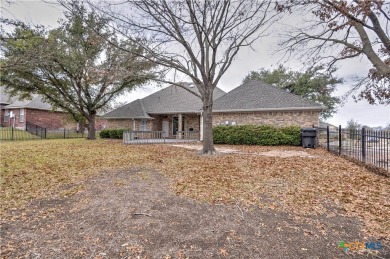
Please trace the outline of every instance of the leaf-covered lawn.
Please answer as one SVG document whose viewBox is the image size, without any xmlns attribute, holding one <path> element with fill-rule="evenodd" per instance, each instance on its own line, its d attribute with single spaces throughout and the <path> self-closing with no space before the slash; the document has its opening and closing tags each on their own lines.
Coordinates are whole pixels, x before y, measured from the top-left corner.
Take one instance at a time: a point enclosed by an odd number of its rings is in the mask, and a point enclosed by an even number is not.
<svg viewBox="0 0 390 259">
<path fill-rule="evenodd" d="M 304 151 L 299 147 L 277 147 L 231 146 L 227 148 L 242 150 L 244 154 L 222 154 L 214 156 L 199 156 L 196 151 L 167 145 L 124 145 L 119 141 L 74 139 L 76 140 L 53 140 L 1 143 L 1 183 L 0 198 L 2 203 L 1 210 L 2 217 L 8 218 L 9 211 L 22 208 L 30 199 L 49 197 L 58 195 L 66 196 L 83 189 L 79 187 L 63 191 L 65 186 L 70 186 L 104 170 L 108 173 L 112 170 L 120 168 L 140 167 L 154 169 L 161 172 L 171 180 L 174 191 L 180 195 L 212 203 L 237 203 L 241 206 L 253 205 L 292 212 L 297 215 L 316 214 L 329 214 L 331 209 L 336 207 L 348 215 L 355 216 L 363 220 L 368 233 L 378 238 L 390 236 L 390 179 L 373 173 L 358 165 L 320 149 L 306 150 L 312 157 L 276 157 L 260 156 L 256 153 L 267 151 L 286 150 Z"/>
</svg>

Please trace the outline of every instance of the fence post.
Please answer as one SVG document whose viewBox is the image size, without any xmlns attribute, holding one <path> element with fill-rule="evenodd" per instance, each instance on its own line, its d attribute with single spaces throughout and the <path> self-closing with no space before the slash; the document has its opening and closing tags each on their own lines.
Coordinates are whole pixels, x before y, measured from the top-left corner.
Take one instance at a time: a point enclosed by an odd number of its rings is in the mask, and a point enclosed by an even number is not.
<svg viewBox="0 0 390 259">
<path fill-rule="evenodd" d="M 47 129 L 46 127 L 44 133 L 45 131 L 45 135 L 44 135 L 46 140 L 47 136 Z"/>
<path fill-rule="evenodd" d="M 66 129 L 64 127 L 64 139 L 66 139 Z"/>
<path fill-rule="evenodd" d="M 342 142 L 341 137 L 341 125 L 339 125 L 338 140 L 339 138 L 339 155 L 341 155 Z"/>
<path fill-rule="evenodd" d="M 362 131 L 362 135 L 361 133 L 362 137 L 362 159 L 364 163 L 366 160 L 366 130 L 363 126 Z"/>
<path fill-rule="evenodd" d="M 329 131 L 329 124 L 326 129 L 326 135 L 327 147 L 327 151 L 331 150 L 330 149 L 330 145 L 329 140 L 330 142 Z"/>
<path fill-rule="evenodd" d="M 11 140 L 14 140 L 14 127 L 11 127 Z"/>
<path fill-rule="evenodd" d="M 26 122 L 25 132 L 26 131 L 28 131 L 28 122 Z"/>
<path fill-rule="evenodd" d="M 39 126 L 35 125 L 36 131 L 35 129 L 36 133 L 35 135 L 38 135 L 38 127 Z"/>
</svg>

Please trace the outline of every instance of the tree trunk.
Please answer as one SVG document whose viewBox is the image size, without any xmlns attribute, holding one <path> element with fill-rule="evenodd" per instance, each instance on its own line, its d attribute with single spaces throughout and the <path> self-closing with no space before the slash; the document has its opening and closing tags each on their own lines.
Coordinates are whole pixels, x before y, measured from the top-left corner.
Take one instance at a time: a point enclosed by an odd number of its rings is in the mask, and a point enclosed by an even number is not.
<svg viewBox="0 0 390 259">
<path fill-rule="evenodd" d="M 211 89 L 211 93 L 205 93 L 204 97 L 203 98 L 203 145 L 202 154 L 213 154 L 215 151 L 213 140 L 212 121 L 212 108 L 213 102 L 212 95 L 213 91 Z"/>
<path fill-rule="evenodd" d="M 96 135 L 95 120 L 95 114 L 93 114 L 88 117 L 88 135 L 87 139 L 93 140 L 96 139 Z"/>
</svg>

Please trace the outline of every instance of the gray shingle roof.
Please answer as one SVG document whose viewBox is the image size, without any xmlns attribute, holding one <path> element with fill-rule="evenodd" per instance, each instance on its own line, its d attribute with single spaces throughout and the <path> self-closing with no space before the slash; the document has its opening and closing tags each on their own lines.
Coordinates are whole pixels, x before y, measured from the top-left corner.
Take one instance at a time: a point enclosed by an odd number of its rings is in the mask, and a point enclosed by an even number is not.
<svg viewBox="0 0 390 259">
<path fill-rule="evenodd" d="M 272 110 L 280 110 L 284 109 L 289 110 L 310 109 L 317 110 L 322 110 L 322 106 L 300 96 L 289 93 L 284 90 L 268 84 L 263 83 L 259 81 L 252 80 L 234 89 L 216 100 L 213 106 L 213 111 L 217 112 L 240 111 Z"/>
<path fill-rule="evenodd" d="M 178 86 L 172 85 L 146 97 L 142 99 L 146 111 L 150 114 L 158 114 L 181 113 L 192 113 L 199 112 L 202 108 L 202 103 L 201 99 L 190 92 Z M 225 94 L 225 92 L 218 88 L 215 88 L 213 96 L 215 100 Z M 190 87 L 186 83 L 186 87 L 192 91 L 199 93 L 196 87 Z"/>
<path fill-rule="evenodd" d="M 148 115 L 150 114 L 164 114 L 187 113 L 200 113 L 202 106 L 202 101 L 192 93 L 178 86 L 171 85 L 165 88 L 142 99 L 139 99 L 114 110 L 104 115 L 105 118 L 119 118 L 150 119 L 154 119 Z M 226 93 L 217 87 L 214 91 L 214 101 Z M 191 87 L 186 83 L 182 83 L 193 92 L 199 93 L 196 87 Z"/>
<path fill-rule="evenodd" d="M 139 98 L 137 100 L 122 106 L 104 115 L 105 118 L 118 119 L 124 118 L 141 119 L 153 119 L 153 118 L 149 116 L 146 112 L 142 102 Z"/>
<path fill-rule="evenodd" d="M 4 87 L 2 86 L 0 86 L 0 104 L 8 104 L 12 103 L 15 98 L 9 97 L 11 96 L 7 93 L 6 92 Z"/>
<path fill-rule="evenodd" d="M 4 91 L 2 88 L 1 93 L 1 103 L 5 103 L 9 105 L 4 106 L 3 109 L 24 108 L 36 109 L 45 110 L 52 110 L 52 106 L 48 103 L 43 101 L 43 97 L 39 95 L 33 95 L 31 100 L 21 100 L 17 98 L 19 97 L 11 97 L 11 98 L 6 94 L 3 95 Z M 4 99 L 8 98 L 8 102 L 3 102 L 3 97 Z"/>
<path fill-rule="evenodd" d="M 52 106 L 48 103 L 44 102 L 42 97 L 38 95 L 34 95 L 32 100 L 17 100 L 15 101 L 11 104 L 5 107 L 6 108 L 28 108 L 33 109 L 48 110 L 52 110 Z"/>
</svg>

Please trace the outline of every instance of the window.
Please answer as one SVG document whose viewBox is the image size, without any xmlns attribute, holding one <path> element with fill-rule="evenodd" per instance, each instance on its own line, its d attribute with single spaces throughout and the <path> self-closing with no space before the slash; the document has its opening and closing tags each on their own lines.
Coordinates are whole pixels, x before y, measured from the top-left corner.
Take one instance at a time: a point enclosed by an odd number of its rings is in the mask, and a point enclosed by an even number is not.
<svg viewBox="0 0 390 259">
<path fill-rule="evenodd" d="M 140 130 L 143 131 L 147 131 L 147 120 L 141 120 Z"/>
<path fill-rule="evenodd" d="M 5 110 L 4 121 L 5 122 L 9 122 L 9 116 L 10 118 L 9 110 Z"/>
<path fill-rule="evenodd" d="M 19 122 L 24 122 L 24 109 L 20 109 L 19 112 Z"/>
</svg>

